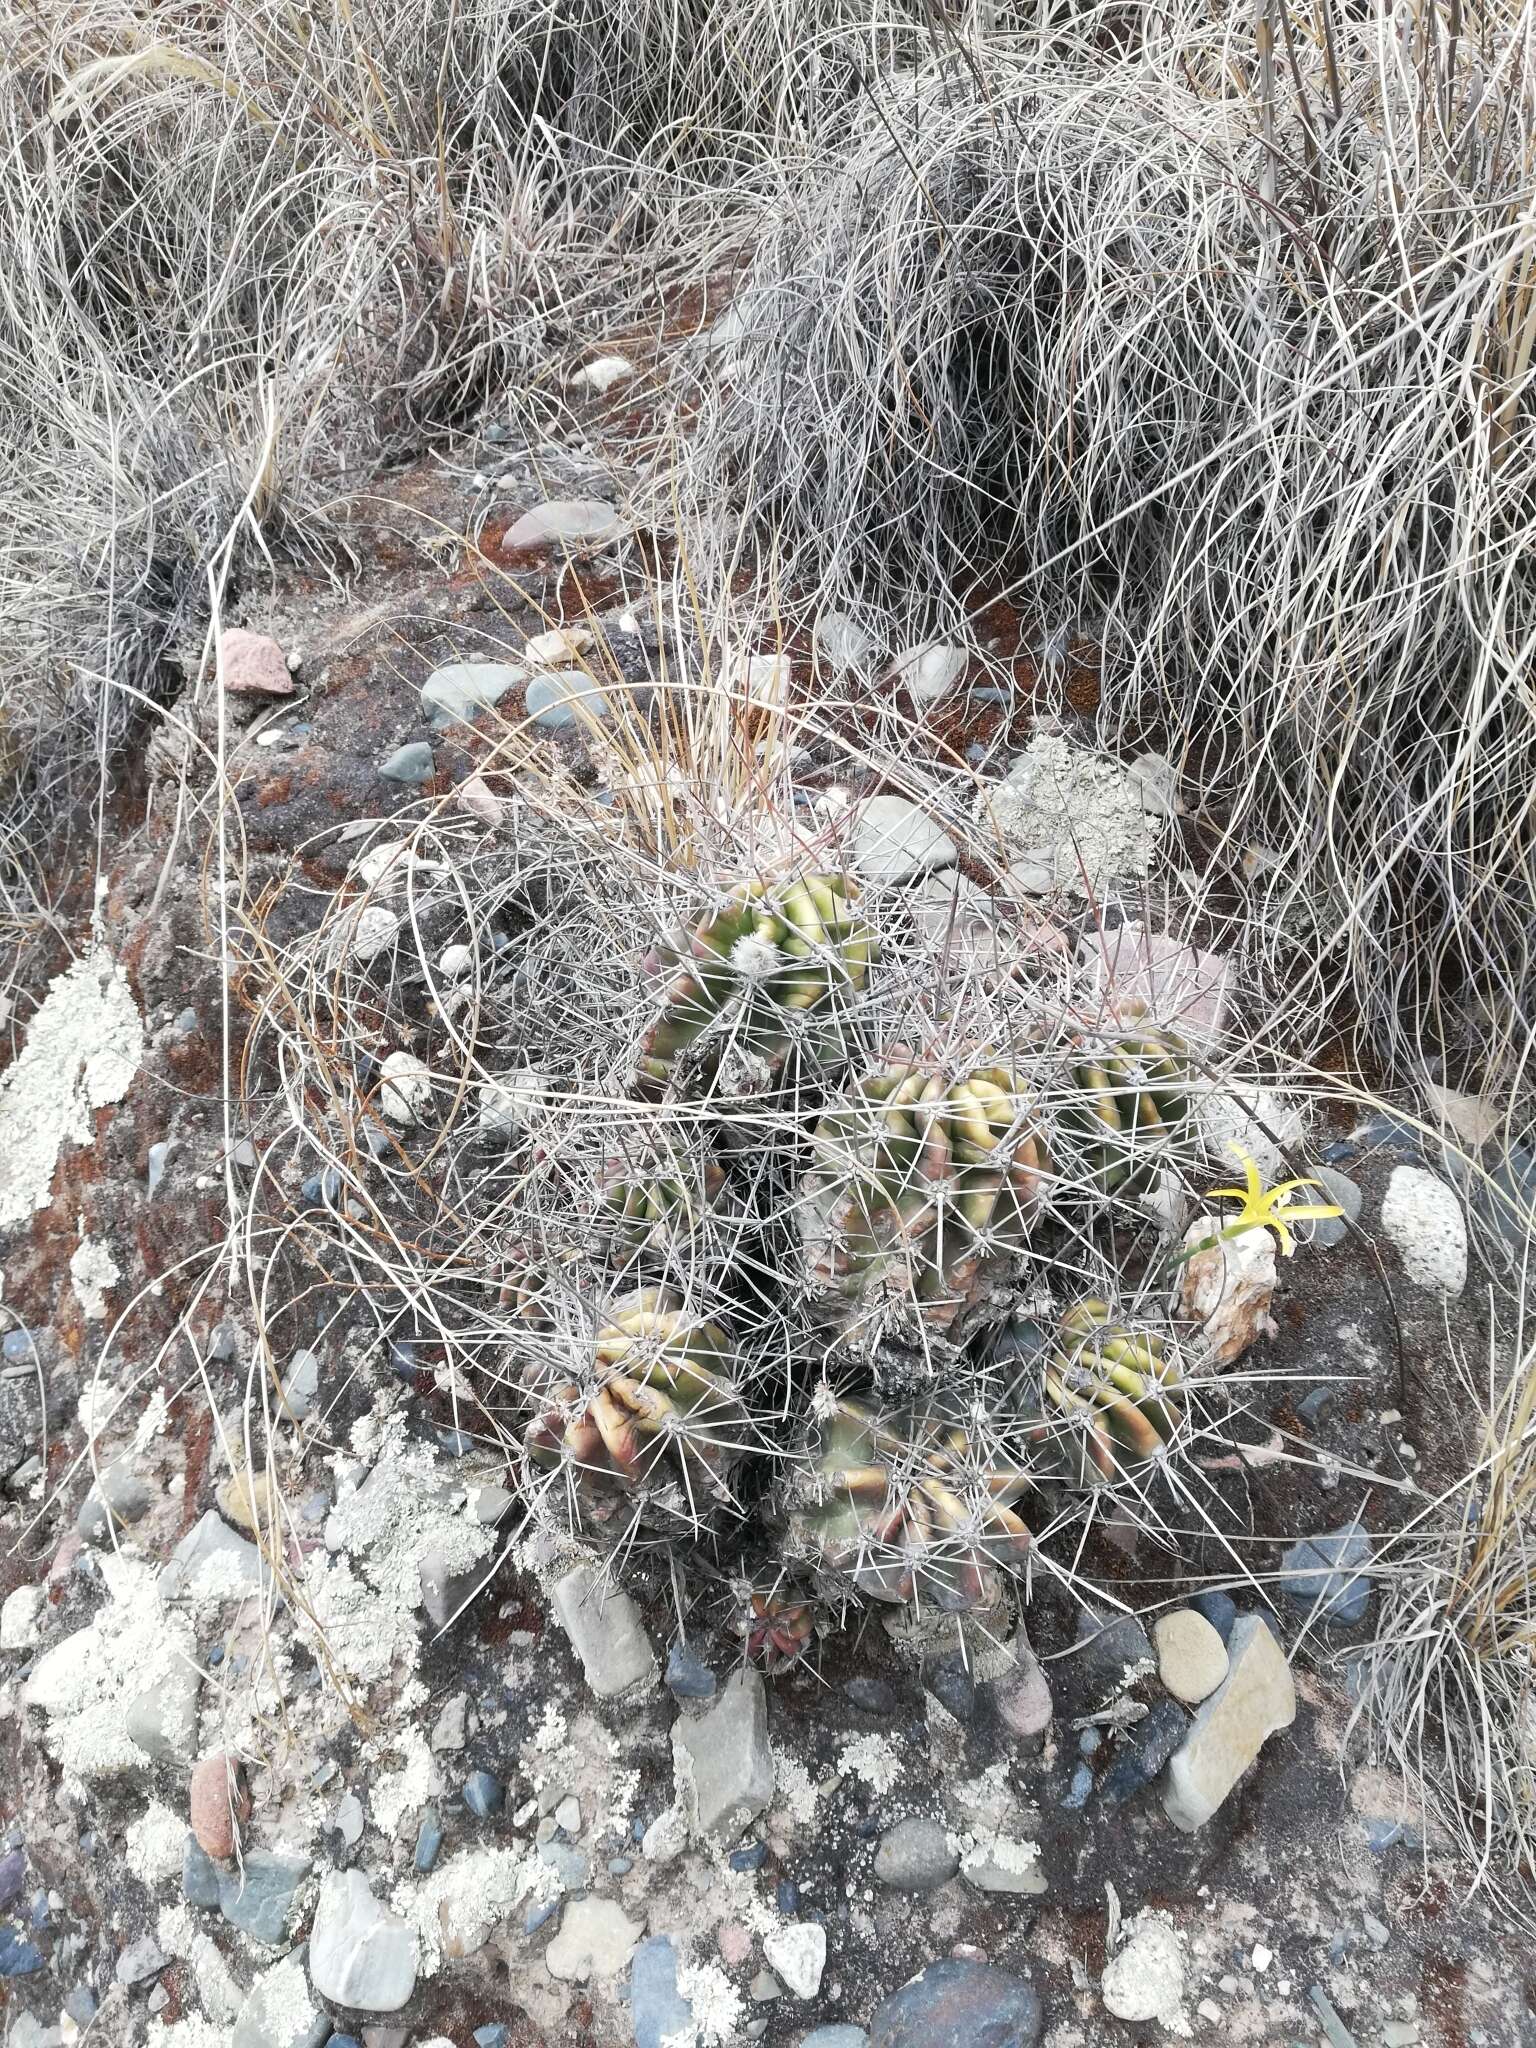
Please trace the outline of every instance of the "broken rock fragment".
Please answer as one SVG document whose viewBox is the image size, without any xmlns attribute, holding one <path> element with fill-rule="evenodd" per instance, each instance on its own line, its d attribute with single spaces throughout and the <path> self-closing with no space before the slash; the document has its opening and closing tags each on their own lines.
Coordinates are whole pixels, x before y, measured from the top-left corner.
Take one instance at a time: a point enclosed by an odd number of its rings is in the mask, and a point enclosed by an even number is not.
<svg viewBox="0 0 1536 2048">
<path fill-rule="evenodd" d="M 626 1594 L 604 1584 L 597 1573 L 580 1566 L 560 1579 L 553 1590 L 553 1607 L 580 1660 L 589 1686 L 599 1698 L 616 1698 L 636 1688 L 654 1684 L 658 1671 L 657 1661 L 643 1627 L 636 1603 Z"/>
<path fill-rule="evenodd" d="M 694 1837 L 710 1837 L 722 1842 L 734 1841 L 771 1802 L 776 1779 L 767 1730 L 767 1697 L 761 1673 L 751 1668 L 735 1672 L 724 1686 L 715 1702 L 698 1717 L 680 1719 L 673 1729 L 674 1766 L 679 1796 Z"/>
<path fill-rule="evenodd" d="M 1276 1638 L 1262 1618 L 1247 1615 L 1235 1623 L 1228 1645 L 1229 1675 L 1201 1707 L 1185 1741 L 1169 1763 L 1163 1793 L 1165 1809 L 1173 1823 L 1187 1833 L 1196 1831 L 1215 1813 L 1256 1758 L 1269 1735 L 1291 1724 L 1295 1717 L 1295 1690 L 1289 1665 Z"/>
</svg>

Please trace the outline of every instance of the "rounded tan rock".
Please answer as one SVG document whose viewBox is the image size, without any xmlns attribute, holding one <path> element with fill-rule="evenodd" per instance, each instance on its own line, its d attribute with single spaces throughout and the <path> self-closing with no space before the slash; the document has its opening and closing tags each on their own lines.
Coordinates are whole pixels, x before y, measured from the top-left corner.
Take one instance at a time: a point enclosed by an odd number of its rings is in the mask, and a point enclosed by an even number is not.
<svg viewBox="0 0 1536 2048">
<path fill-rule="evenodd" d="M 1203 1616 L 1192 1609 L 1178 1609 L 1159 1618 L 1152 1632 L 1162 1683 L 1173 1696 L 1185 1704 L 1197 1705 L 1211 1695 L 1228 1675 L 1228 1652 L 1216 1628 Z"/>
</svg>

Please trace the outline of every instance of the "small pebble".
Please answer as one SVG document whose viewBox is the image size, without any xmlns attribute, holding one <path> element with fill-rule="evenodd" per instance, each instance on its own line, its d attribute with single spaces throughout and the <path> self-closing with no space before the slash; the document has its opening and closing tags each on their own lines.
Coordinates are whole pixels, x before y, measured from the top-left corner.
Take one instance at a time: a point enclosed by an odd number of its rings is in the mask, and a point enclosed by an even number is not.
<svg viewBox="0 0 1536 2048">
<path fill-rule="evenodd" d="M 628 1874 L 634 1867 L 633 1859 L 627 1856 L 616 1856 L 608 1860 L 607 1869 L 611 1875 L 621 1877 Z"/>
<path fill-rule="evenodd" d="M 854 1678 L 844 1684 L 843 1691 L 852 1704 L 861 1711 L 880 1716 L 888 1716 L 896 1713 L 899 1703 L 895 1691 L 887 1682 L 878 1679 Z"/>
<path fill-rule="evenodd" d="M 766 1859 L 767 1853 L 767 1843 L 757 1843 L 748 1847 L 734 1851 L 729 1858 L 730 1869 L 741 1872 L 755 1871 L 760 1868 Z"/>
<path fill-rule="evenodd" d="M 544 1925 L 559 1911 L 562 1901 L 558 1899 L 530 1904 L 525 1912 L 524 1929 L 526 1935 L 531 1935 Z"/>
<path fill-rule="evenodd" d="M 426 742 L 411 742 L 399 748 L 379 767 L 380 777 L 408 785 L 418 785 L 428 780 L 434 773 L 435 764 L 432 749 Z"/>
<path fill-rule="evenodd" d="M 473 1773 L 465 1782 L 463 1794 L 466 1805 L 477 1818 L 486 1819 L 500 1811 L 504 1803 L 505 1791 L 500 1781 L 491 1773 L 481 1770 Z"/>
<path fill-rule="evenodd" d="M 1061 1803 L 1066 1810 L 1079 1810 L 1084 1807 L 1092 1791 L 1094 1780 L 1092 1771 L 1086 1762 L 1080 1762 L 1074 1770 L 1069 1790 Z"/>
<path fill-rule="evenodd" d="M 40 1950 L 25 1940 L 10 1925 L 0 1924 L 0 1977 L 13 1977 L 33 1974 L 44 1967 L 44 1958 Z"/>
<path fill-rule="evenodd" d="M 694 1700 L 712 1698 L 717 1690 L 717 1678 L 698 1654 L 684 1640 L 673 1644 L 668 1656 L 665 1674 L 665 1685 L 677 1700 Z"/>
<path fill-rule="evenodd" d="M 425 1810 L 418 1828 L 414 1853 L 415 1868 L 422 1873 L 429 1872 L 435 1864 L 443 1842 L 443 1832 L 436 1809 L 430 1807 Z"/>
</svg>

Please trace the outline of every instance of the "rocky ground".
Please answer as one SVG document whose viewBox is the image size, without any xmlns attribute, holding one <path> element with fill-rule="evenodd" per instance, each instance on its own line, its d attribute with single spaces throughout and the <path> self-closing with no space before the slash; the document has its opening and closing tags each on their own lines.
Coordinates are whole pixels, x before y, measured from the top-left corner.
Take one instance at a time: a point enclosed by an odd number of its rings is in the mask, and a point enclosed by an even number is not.
<svg viewBox="0 0 1536 2048">
<path fill-rule="evenodd" d="M 1383 1117 L 1303 1134 L 1345 1212 L 1283 1269 L 1275 1333 L 1229 1434 L 1202 1453 L 1210 1511 L 1170 1541 L 1101 1526 L 1078 1562 L 1099 1590 L 1091 1613 L 1042 1566 L 1029 1580 L 1028 1637 L 1006 1609 L 968 1626 L 865 1623 L 767 1680 L 701 1625 L 680 1630 L 669 1585 L 605 1588 L 579 1553 L 523 1522 L 502 1466 L 327 1272 L 284 1264 L 280 1197 L 299 1199 L 300 1167 L 225 1120 L 224 1004 L 238 1061 L 246 1023 L 218 950 L 219 902 L 264 903 L 273 946 L 311 927 L 353 862 L 349 825 L 458 788 L 467 816 L 494 812 L 474 780 L 486 723 L 435 723 L 447 691 L 529 713 L 564 747 L 573 741 L 559 680 L 505 680 L 529 637 L 562 625 L 600 636 L 619 675 L 640 679 L 656 658 L 648 542 L 621 521 L 625 473 L 596 451 L 634 416 L 594 389 L 571 430 L 530 452 L 491 420 L 462 448 L 392 479 L 351 511 L 346 533 L 367 572 L 339 587 L 293 577 L 247 601 L 231 728 L 197 727 L 238 781 L 240 878 L 206 861 L 211 774 L 162 737 L 125 782 L 98 890 L 34 950 L 25 1050 L 0 1083 L 6 1329 L 0 1366 L 1 1712 L 0 1996 L 18 2048 L 79 2040 L 245 2048 L 768 2044 L 1075 2048 L 1187 2038 L 1371 2048 L 1494 2048 L 1536 2037 L 1536 1973 L 1404 1785 L 1350 1737 L 1350 1651 L 1369 1642 L 1380 1541 L 1468 1455 L 1451 1355 L 1477 1356 L 1484 1287 L 1445 1163 L 1411 1125 Z M 930 649 L 907 680 L 958 704 L 943 742 L 1012 757 L 1058 740 L 1090 673 L 1074 660 L 1044 672 L 1014 638 L 985 677 L 961 675 Z M 1073 880 L 1027 773 L 1010 779 L 1043 891 Z M 248 1301 L 270 1273 L 279 1385 L 255 1377 Z M 1141 808 L 1100 810 L 1106 862 L 1135 868 Z M 230 1244 L 231 1209 L 258 1221 Z"/>
</svg>

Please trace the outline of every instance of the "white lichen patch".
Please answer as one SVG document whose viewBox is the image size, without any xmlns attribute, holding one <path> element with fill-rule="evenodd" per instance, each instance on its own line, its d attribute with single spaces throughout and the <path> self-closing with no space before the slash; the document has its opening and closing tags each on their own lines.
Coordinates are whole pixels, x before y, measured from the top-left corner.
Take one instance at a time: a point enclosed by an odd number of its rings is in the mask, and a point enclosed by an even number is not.
<svg viewBox="0 0 1536 2048">
<path fill-rule="evenodd" d="M 379 1749 L 393 1751 L 405 1760 L 397 1768 L 380 1772 L 373 1780 L 368 1801 L 375 1826 L 387 1837 L 399 1833 L 402 1821 L 418 1812 L 427 1802 L 432 1793 L 435 1767 L 427 1740 L 418 1728 L 407 1728 L 379 1745 Z"/>
<path fill-rule="evenodd" d="M 894 1745 L 885 1738 L 872 1733 L 849 1738 L 842 1743 L 837 1770 L 841 1776 L 855 1775 L 879 1795 L 890 1791 L 898 1781 L 901 1773 L 900 1761 Z"/>
<path fill-rule="evenodd" d="M 148 1887 L 180 1873 L 188 1825 L 160 1801 L 152 1801 L 143 1815 L 129 1826 L 125 1834 L 126 1862 L 129 1870 Z"/>
<path fill-rule="evenodd" d="M 107 1316 L 106 1295 L 122 1276 L 107 1244 L 85 1236 L 77 1246 L 70 1260 L 70 1272 L 72 1284 L 85 1321 L 102 1320 Z"/>
<path fill-rule="evenodd" d="M 692 2007 L 692 2023 L 689 2038 L 696 2048 L 721 2048 L 737 2039 L 745 2017 L 745 2005 L 722 1968 L 711 1962 L 682 1966 L 677 1973 L 678 1994 Z"/>
<path fill-rule="evenodd" d="M 305 1578 L 305 1604 L 296 1621 L 298 1637 L 310 1640 L 324 1662 L 360 1681 L 371 1682 L 387 1677 L 397 1660 L 414 1655 L 417 1633 L 411 1610 L 369 1587 L 343 1559 L 328 1559 L 318 1553 L 308 1560 Z"/>
<path fill-rule="evenodd" d="M 515 1851 L 497 1848 L 469 1850 L 453 1857 L 419 1883 L 404 1883 L 393 1893 L 393 1909 L 418 1931 L 421 1947 L 422 1975 L 434 1976 L 445 1963 L 474 1953 L 486 1943 L 496 1926 L 527 1898 L 558 1893 L 558 1878 L 552 1869 Z"/>
<path fill-rule="evenodd" d="M 145 1764 L 144 1754 L 126 1732 L 125 1711 L 133 1697 L 165 1681 L 179 1661 L 196 1659 L 195 1645 L 186 1623 L 163 1608 L 157 1589 L 157 1575 L 147 1564 L 109 1553 L 99 1563 L 110 1597 L 88 1625 L 41 1655 L 25 1685 L 23 1700 L 46 1715 L 45 1744 L 69 1779 L 83 1782 L 136 1769 Z"/>
<path fill-rule="evenodd" d="M 360 1487 L 343 1489 L 325 1527 L 328 1550 L 352 1552 L 369 1584 L 393 1605 L 408 1612 L 415 1609 L 421 1594 L 420 1565 L 430 1549 L 447 1576 L 469 1571 L 489 1555 L 494 1534 L 451 1505 L 452 1489 L 444 1484 L 430 1451 L 403 1447 L 403 1421 L 392 1416 L 382 1432 L 379 1461 Z"/>
<path fill-rule="evenodd" d="M 23 1049 L 0 1084 L 0 1228 L 21 1222 L 50 1201 L 54 1172 L 64 1146 L 91 1142 L 95 1112 L 123 1099 L 144 1053 L 144 1026 L 124 971 L 103 948 L 95 948 L 54 979 L 30 1026 Z"/>
<path fill-rule="evenodd" d="M 978 799 L 978 817 L 990 820 L 1030 867 L 1039 869 L 1048 886 L 1077 897 L 1097 893 L 1111 881 L 1146 875 L 1165 820 L 1147 809 L 1144 787 L 1116 760 L 1073 745 L 1059 733 L 1039 733 L 1013 764 L 1005 780 Z"/>
<path fill-rule="evenodd" d="M 803 1763 L 776 1747 L 774 1753 L 775 1795 L 777 1810 L 797 1826 L 804 1827 L 814 1821 L 819 1797 L 818 1791 Z"/>
<path fill-rule="evenodd" d="M 1459 1298 L 1467 1278 L 1468 1243 L 1462 1207 L 1452 1187 L 1425 1168 L 1399 1165 L 1391 1173 L 1381 1212 L 1381 1224 L 1396 1246 L 1409 1281 L 1449 1299 Z"/>
</svg>

